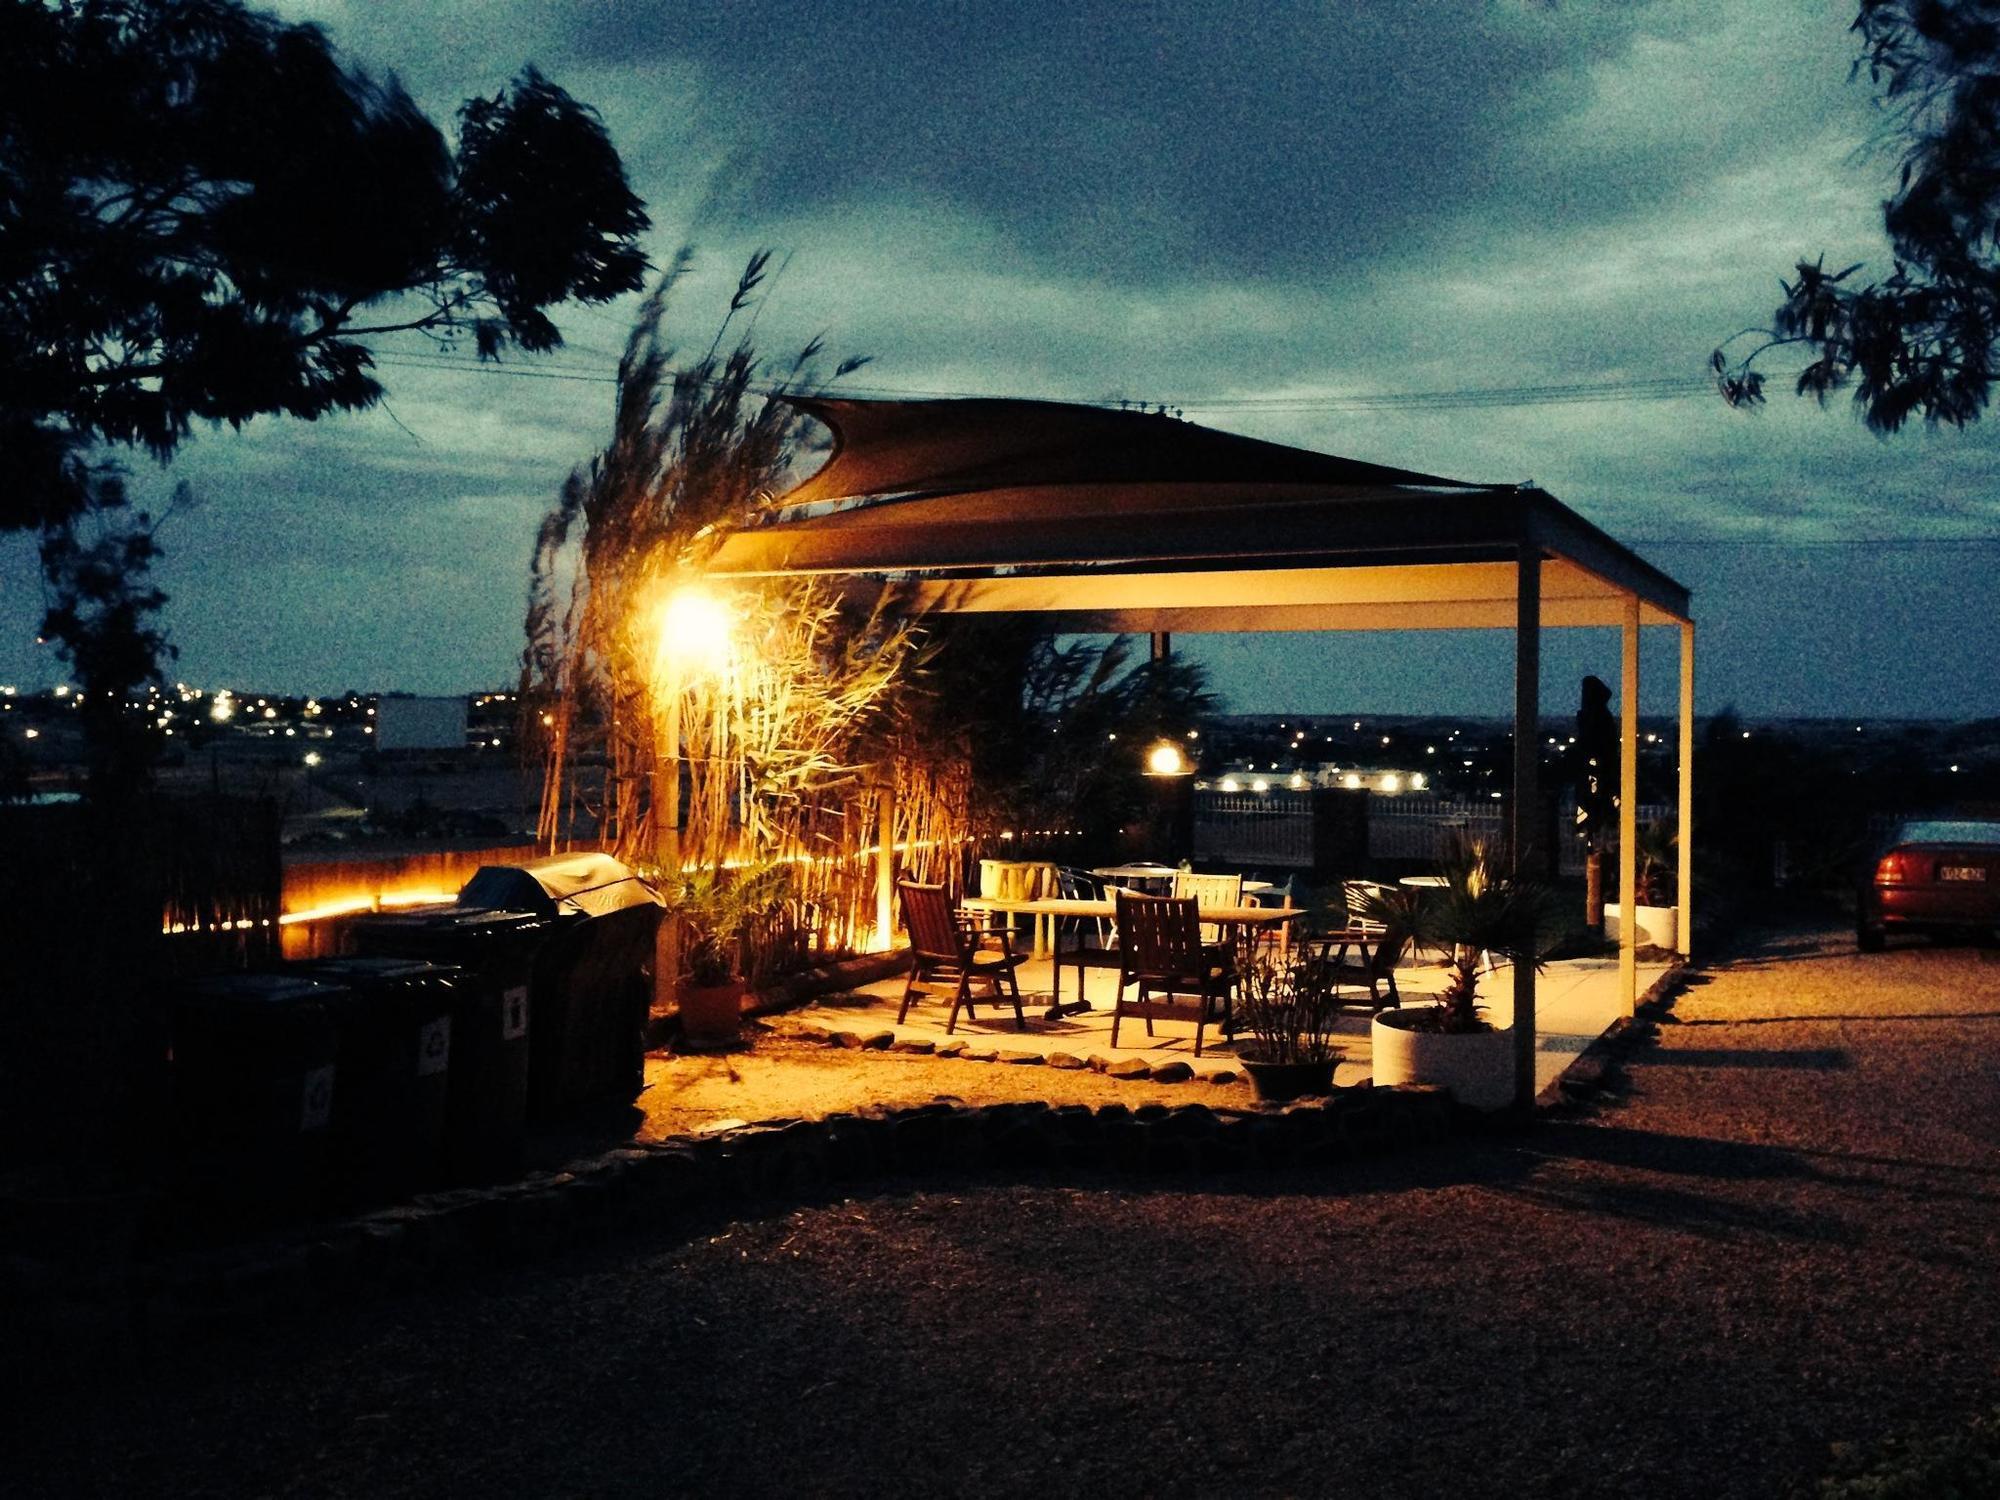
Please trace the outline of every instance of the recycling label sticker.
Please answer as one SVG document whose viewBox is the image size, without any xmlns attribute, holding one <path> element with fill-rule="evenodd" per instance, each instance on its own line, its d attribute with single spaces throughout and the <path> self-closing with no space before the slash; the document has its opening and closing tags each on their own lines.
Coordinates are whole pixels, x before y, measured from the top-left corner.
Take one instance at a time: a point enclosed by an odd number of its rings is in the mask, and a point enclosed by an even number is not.
<svg viewBox="0 0 2000 1500">
<path fill-rule="evenodd" d="M 301 1097 L 300 1131 L 326 1128 L 330 1122 L 335 1073 L 333 1064 L 308 1071 L 304 1076 Z"/>
<path fill-rule="evenodd" d="M 503 1040 L 512 1041 L 524 1037 L 528 1030 L 528 988 L 524 986 L 509 987 L 503 992 L 502 1017 L 501 1027 Z"/>
<path fill-rule="evenodd" d="M 445 1071 L 449 1064 L 450 1042 L 450 1017 L 438 1018 L 424 1025 L 420 1031 L 417 1067 L 417 1076 L 427 1076 Z"/>
</svg>

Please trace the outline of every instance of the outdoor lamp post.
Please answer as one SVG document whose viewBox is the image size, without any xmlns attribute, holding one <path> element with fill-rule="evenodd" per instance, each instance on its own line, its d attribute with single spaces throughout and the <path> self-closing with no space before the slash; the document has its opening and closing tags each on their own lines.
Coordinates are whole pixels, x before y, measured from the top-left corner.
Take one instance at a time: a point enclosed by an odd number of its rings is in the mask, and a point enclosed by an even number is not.
<svg viewBox="0 0 2000 1500">
<path fill-rule="evenodd" d="M 1143 846 L 1149 857 L 1159 857 L 1163 853 L 1186 858 L 1192 851 L 1191 763 L 1180 742 L 1162 738 L 1149 748 L 1144 759 L 1144 772 L 1150 787 L 1148 824 L 1142 836 Z"/>
<path fill-rule="evenodd" d="M 685 585 L 672 592 L 660 612 L 655 665 L 664 711 L 652 782 L 655 860 L 668 881 L 682 870 L 682 819 L 680 785 L 681 696 L 689 679 L 720 675 L 729 665 L 735 619 L 725 603 L 697 585 Z M 661 922 L 655 953 L 655 1008 L 661 1008 L 674 998 L 678 973 L 679 933 L 678 920 L 670 914 Z"/>
</svg>

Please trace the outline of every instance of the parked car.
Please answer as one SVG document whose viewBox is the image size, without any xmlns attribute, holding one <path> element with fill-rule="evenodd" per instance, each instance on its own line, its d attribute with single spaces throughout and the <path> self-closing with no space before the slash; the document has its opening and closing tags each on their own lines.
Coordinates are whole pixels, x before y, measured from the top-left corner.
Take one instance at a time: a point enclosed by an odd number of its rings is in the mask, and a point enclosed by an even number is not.
<svg viewBox="0 0 2000 1500">
<path fill-rule="evenodd" d="M 1992 936 L 2000 933 L 2000 821 L 1918 820 L 1902 824 L 1860 888 L 1857 910 L 1857 945 L 1862 952 L 1880 952 L 1891 932 L 1955 932 Z"/>
</svg>

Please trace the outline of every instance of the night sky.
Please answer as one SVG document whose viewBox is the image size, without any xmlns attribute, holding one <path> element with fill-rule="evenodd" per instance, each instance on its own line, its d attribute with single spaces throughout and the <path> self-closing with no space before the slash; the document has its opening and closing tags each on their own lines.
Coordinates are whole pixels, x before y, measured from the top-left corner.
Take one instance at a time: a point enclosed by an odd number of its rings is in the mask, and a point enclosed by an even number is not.
<svg viewBox="0 0 2000 1500">
<path fill-rule="evenodd" d="M 1777 304 L 1777 281 L 1801 255 L 1887 268 L 1878 210 L 1896 167 L 1864 82 L 1849 83 L 1851 5 L 1754 0 L 1733 3 L 1372 5 L 647 3 L 643 0 L 358 0 L 276 7 L 324 24 L 354 62 L 399 77 L 441 124 L 468 94 L 494 91 L 528 61 L 601 111 L 654 220 L 653 260 L 693 242 L 701 268 L 672 309 L 685 345 L 705 347 L 744 255 L 762 245 L 789 257 L 756 335 L 776 355 L 824 330 L 834 355 L 874 355 L 848 391 L 1164 401 L 1213 426 L 1461 479 L 1537 482 L 1692 588 L 1703 645 L 1700 707 L 1764 716 L 2000 714 L 1998 447 L 1990 428 L 1871 437 L 1841 399 L 1827 412 L 1791 398 L 1779 363 L 1766 411 L 1732 413 L 1700 383 L 1709 349 Z M 491 372 L 406 334 L 379 343 L 390 398 L 372 413 L 198 434 L 166 474 L 139 458 L 135 486 L 155 503 L 184 478 L 200 500 L 162 534 L 178 678 L 264 689 L 461 691 L 513 680 L 531 537 L 566 472 L 603 442 L 629 306 L 557 312 L 570 347 Z M 1507 712 L 1511 640 L 1497 634 L 1183 638 L 1237 711 Z M 32 640 L 40 599 L 29 542 L 0 539 L 0 683 L 50 684 L 61 666 Z M 1545 651 L 1546 706 L 1568 712 L 1582 671 L 1616 678 L 1615 635 L 1561 631 Z M 1505 404 L 1359 398 L 1574 384 L 1620 399 Z M 1646 709 L 1673 704 L 1672 633 L 1648 632 Z"/>
</svg>

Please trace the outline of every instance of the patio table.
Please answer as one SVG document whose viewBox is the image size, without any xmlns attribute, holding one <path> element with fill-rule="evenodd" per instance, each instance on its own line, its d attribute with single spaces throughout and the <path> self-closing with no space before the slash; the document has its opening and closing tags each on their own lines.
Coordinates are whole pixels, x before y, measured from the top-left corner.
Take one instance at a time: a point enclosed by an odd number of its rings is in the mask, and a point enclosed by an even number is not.
<svg viewBox="0 0 2000 1500">
<path fill-rule="evenodd" d="M 1054 898 L 1019 900 L 966 896 L 960 903 L 964 910 L 1030 915 L 1035 921 L 1031 958 L 1053 957 L 1051 1019 L 1061 1014 L 1061 970 L 1066 959 L 1073 960 L 1078 971 L 1078 1004 L 1083 1001 L 1084 969 L 1091 966 L 1091 954 L 1116 956 L 1116 950 L 1090 950 L 1079 946 L 1066 955 L 1056 949 L 1055 922 L 1060 917 L 1115 918 L 1115 901 Z M 1303 909 L 1240 905 L 1202 909 L 1201 920 L 1222 925 L 1231 939 L 1241 930 L 1260 931 L 1280 928 L 1307 915 Z M 1100 966 L 1109 966 L 1101 956 L 1097 961 Z"/>
<path fill-rule="evenodd" d="M 1115 866 L 1094 868 L 1089 871 L 1091 875 L 1143 889 L 1155 885 L 1170 885 L 1178 871 L 1177 867 L 1154 862 L 1139 861 Z"/>
</svg>

